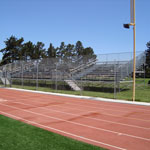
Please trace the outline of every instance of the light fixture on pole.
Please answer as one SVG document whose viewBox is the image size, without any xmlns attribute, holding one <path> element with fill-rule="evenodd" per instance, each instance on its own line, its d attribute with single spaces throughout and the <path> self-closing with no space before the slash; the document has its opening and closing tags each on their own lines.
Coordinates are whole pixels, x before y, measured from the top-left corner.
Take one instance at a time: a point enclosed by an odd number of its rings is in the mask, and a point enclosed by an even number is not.
<svg viewBox="0 0 150 150">
<path fill-rule="evenodd" d="M 135 25 L 135 0 L 130 0 L 130 18 L 131 22 L 130 20 L 131 23 L 122 25 L 125 26 L 123 27 L 129 29 L 131 25 L 132 27 L 133 25 L 133 91 L 132 100 L 135 101 L 135 86 L 136 72 L 136 32 L 135 28 L 136 30 Z"/>
</svg>

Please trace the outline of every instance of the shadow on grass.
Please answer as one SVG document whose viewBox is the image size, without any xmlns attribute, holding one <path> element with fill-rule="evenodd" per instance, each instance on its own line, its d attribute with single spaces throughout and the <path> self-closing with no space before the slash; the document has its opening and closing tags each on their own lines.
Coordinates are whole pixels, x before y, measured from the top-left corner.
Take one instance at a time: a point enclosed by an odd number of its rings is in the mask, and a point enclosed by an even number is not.
<svg viewBox="0 0 150 150">
<path fill-rule="evenodd" d="M 109 93 L 114 93 L 114 88 L 112 87 L 99 87 L 89 86 L 85 86 L 83 87 L 84 91 L 98 92 Z M 49 88 L 50 88 L 54 90 L 56 89 L 56 87 L 55 83 L 38 83 L 38 87 Z M 66 91 L 64 90 L 69 91 L 73 91 L 70 87 L 70 86 L 64 83 L 59 83 L 57 86 L 57 90 L 62 90 Z M 26 82 L 22 85 L 27 86 L 36 87 L 36 83 L 32 82 Z M 124 91 L 128 91 L 131 89 L 127 88 L 116 88 L 116 89 L 117 94 L 120 90 L 122 92 Z M 13 82 L 13 85 L 17 85 L 21 86 L 21 83 L 19 82 Z"/>
<path fill-rule="evenodd" d="M 114 93 L 114 88 L 108 87 L 84 87 L 84 91 L 93 91 L 97 92 L 110 93 Z M 123 91 L 127 91 L 131 89 L 125 88 L 127 89 L 123 88 L 125 89 L 119 88 L 121 89 L 117 88 L 116 87 L 116 92 Z"/>
</svg>

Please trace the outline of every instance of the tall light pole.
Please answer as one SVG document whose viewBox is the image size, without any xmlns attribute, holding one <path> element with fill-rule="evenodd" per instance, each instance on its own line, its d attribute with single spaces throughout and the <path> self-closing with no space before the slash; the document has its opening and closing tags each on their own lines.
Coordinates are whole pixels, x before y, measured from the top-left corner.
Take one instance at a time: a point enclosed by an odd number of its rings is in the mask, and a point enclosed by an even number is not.
<svg viewBox="0 0 150 150">
<path fill-rule="evenodd" d="M 133 26 L 133 89 L 132 100 L 135 101 L 135 89 L 136 75 L 136 31 L 135 16 L 135 0 L 130 0 L 130 23 L 128 24 L 124 24 L 124 28 L 128 28 L 129 30 L 130 26 Z"/>
</svg>

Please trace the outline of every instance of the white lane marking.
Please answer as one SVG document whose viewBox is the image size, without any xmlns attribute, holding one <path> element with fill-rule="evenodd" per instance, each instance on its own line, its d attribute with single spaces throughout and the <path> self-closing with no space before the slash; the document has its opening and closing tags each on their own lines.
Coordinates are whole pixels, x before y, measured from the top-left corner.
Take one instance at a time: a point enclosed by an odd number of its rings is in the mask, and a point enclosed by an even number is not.
<svg viewBox="0 0 150 150">
<path fill-rule="evenodd" d="M 27 120 L 20 117 L 18 117 L 14 115 L 1 111 L 0 111 L 2 114 L 10 116 L 13 118 L 15 118 L 29 123 L 40 126 L 40 127 L 50 129 L 58 132 L 72 136 L 78 138 L 88 141 L 100 144 L 111 147 L 122 150 L 127 150 L 127 149 L 119 147 L 105 143 L 98 141 L 94 140 L 81 136 L 74 134 L 61 130 L 54 128 L 44 125 L 37 123 L 36 122 Z"/>
<path fill-rule="evenodd" d="M 69 105 L 76 105 L 76 106 L 89 107 L 89 108 L 96 108 L 100 110 L 111 110 L 111 111 L 117 111 L 117 110 L 112 110 L 113 109 L 97 108 L 97 107 L 92 107 L 92 106 L 85 106 L 86 105 L 72 104 L 72 103 L 65 103 L 65 104 L 69 104 Z M 136 119 L 136 120 L 142 120 L 143 121 L 149 122 L 150 120 L 147 119 L 147 120 L 136 118 L 135 117 L 125 117 L 125 118 Z M 62 107 L 57 105 L 55 106 Z M 122 112 L 122 111 L 119 111 L 119 112 Z M 105 113 L 105 114 L 108 114 L 108 113 Z M 116 116 L 115 114 L 114 116 Z M 81 109 L 80 109 L 81 110 Z M 147 115 L 147 114 L 146 114 Z M 124 117 L 124 116 L 123 116 Z"/>
<path fill-rule="evenodd" d="M 0 105 L 2 105 L 12 108 L 27 112 L 32 113 L 38 115 L 40 115 L 44 117 L 51 118 L 56 120 L 60 120 L 61 121 L 70 123 L 75 124 L 81 126 L 87 127 L 93 129 L 102 131 L 107 132 L 114 133 L 112 134 L 117 134 L 118 136 L 118 133 L 121 133 L 122 135 L 138 139 L 148 141 L 150 141 L 150 139 L 137 136 L 132 135 L 119 132 L 116 132 L 114 131 L 101 128 L 99 128 L 83 124 L 74 122 L 73 121 L 69 121 L 67 120 L 54 117 L 46 115 L 39 113 L 38 113 L 31 111 L 22 109 L 12 106 L 10 106 L 6 104 L 1 104 L 0 102 Z"/>
<path fill-rule="evenodd" d="M 30 90 L 15 88 L 7 88 L 7 89 L 19 91 L 23 91 L 32 93 L 36 93 L 48 95 L 62 96 L 65 97 L 77 98 L 80 99 L 85 100 L 87 99 L 92 101 L 94 100 L 96 101 L 109 102 L 117 103 L 130 104 L 134 106 L 134 105 L 149 106 L 150 106 L 150 103 L 144 102 L 135 102 L 124 100 L 118 100 L 103 98 L 94 97 L 84 96 L 75 95 L 67 94 L 56 93 L 50 92 L 38 91 Z"/>
<path fill-rule="evenodd" d="M 110 109 L 104 108 L 91 106 L 87 106 L 83 105 L 85 103 L 80 101 L 79 103 L 84 103 L 82 104 L 75 104 L 74 102 L 72 103 L 67 102 L 64 104 L 67 104 L 79 106 L 91 108 L 95 108 L 93 109 L 97 108 L 101 110 L 108 110 L 113 111 L 124 112 L 128 112 L 130 111 L 125 111 Z M 147 119 L 147 120 L 137 118 L 133 117 L 126 117 L 124 118 L 129 118 L 138 120 L 142 120 L 148 122 L 150 121 L 150 120 Z M 56 98 L 52 98 L 54 99 L 59 101 L 60 100 Z M 142 114 L 145 115 L 149 115 L 147 114 Z M 14 98 L 16 98 L 15 96 Z M 89 102 L 88 104 L 90 104 Z M 54 106 L 54 105 L 53 104 L 53 106 Z"/>
<path fill-rule="evenodd" d="M 114 109 L 116 110 L 113 109 L 108 108 L 110 109 L 107 108 L 102 108 L 100 109 L 105 109 L 115 111 L 123 112 L 127 112 L 132 111 L 133 108 L 127 107 L 115 106 L 108 105 L 104 104 L 97 104 L 95 105 L 99 105 L 101 107 L 102 106 L 107 106 L 119 108 L 120 107 L 121 109 L 124 108 L 129 108 L 130 110 L 120 110 Z M 77 102 L 80 103 L 80 106 L 85 106 L 84 104 L 90 104 L 94 105 L 95 103 L 92 103 L 92 101 L 90 102 L 80 101 L 84 99 L 78 99 L 81 100 Z M 135 110 L 140 110 L 145 112 L 146 111 L 150 112 L 150 110 L 147 110 L 139 108 L 134 108 L 134 110 L 137 109 Z M 72 100 L 71 99 L 72 103 L 67 103 L 70 104 L 79 105 L 74 103 L 76 103 L 76 100 Z M 87 106 L 88 107 L 98 108 L 99 110 L 99 107 L 98 107 L 92 106 Z M 56 96 L 55 98 L 52 98 L 58 100 L 59 100 Z M 49 93 L 48 95 L 50 95 Z M 16 98 L 15 96 L 14 98 Z M 146 105 L 145 107 L 147 107 Z M 33 92 L 34 94 L 34 91 Z"/>
<path fill-rule="evenodd" d="M 126 108 L 131 110 L 129 111 L 136 110 L 140 110 L 145 112 L 146 111 L 150 112 L 150 110 L 146 110 L 141 108 L 134 108 L 134 109 L 131 107 L 125 107 L 119 106 L 115 106 L 104 104 L 99 103 L 97 104 L 96 105 L 102 107 L 100 106 L 106 106 L 107 107 L 108 106 L 116 108 L 126 109 Z M 96 104 L 91 102 L 89 102 L 89 103 L 87 102 L 80 102 L 86 104 L 90 104 L 94 105 L 95 105 Z M 147 106 L 146 105 L 146 107 L 147 107 Z"/>
<path fill-rule="evenodd" d="M 1 98 L 0 97 L 0 102 L 4 102 L 8 100 Z"/>
<path fill-rule="evenodd" d="M 131 117 L 121 116 L 121 117 L 129 119 L 140 120 L 141 121 L 150 122 L 150 120 L 146 120 L 138 118 Z M 90 106 L 88 106 L 76 104 L 66 102 L 65 104 L 69 104 L 79 106 L 93 108 Z M 108 113 L 104 113 L 104 115 L 108 115 L 116 117 L 120 117 L 119 116 Z M 114 111 L 116 110 L 102 108 L 97 108 L 100 109 L 96 111 L 103 110 L 109 110 Z M 62 107 L 62 104 L 61 106 L 57 105 L 52 105 L 58 107 Z M 80 109 L 74 108 L 70 108 L 76 110 L 82 110 Z M 39 102 L 42 104 L 45 104 L 43 103 Z M 64 107 L 64 106 L 63 105 L 63 107 Z M 65 106 L 65 108 L 66 108 L 66 107 Z"/>
<path fill-rule="evenodd" d="M 49 110 L 57 112 L 66 114 L 78 117 L 82 116 L 81 117 L 90 119 L 100 121 L 106 122 L 110 123 L 117 124 L 121 125 L 126 126 L 137 128 L 148 130 L 150 129 L 150 128 L 142 127 L 134 125 L 127 124 L 121 123 L 116 122 L 102 119 L 100 119 L 89 117 L 84 116 L 84 114 L 79 114 L 77 115 L 72 113 L 68 113 L 63 111 L 59 111 L 51 108 L 49 108 L 38 106 L 36 104 L 36 106 L 37 107 L 40 107 L 42 109 Z M 22 103 L 23 102 L 14 102 L 12 103 L 17 103 L 29 106 L 35 107 L 34 105 Z M 89 113 L 96 113 L 96 111 L 87 111 L 86 114 Z"/>
<path fill-rule="evenodd" d="M 100 109 L 113 111 L 120 112 L 130 112 L 131 110 L 130 111 L 126 110 L 120 111 L 122 110 L 115 110 L 117 109 L 113 110 L 115 109 L 110 109 L 98 107 L 92 106 L 88 106 L 80 104 L 68 103 L 68 102 L 65 104 L 75 105 L 87 107 L 91 108 Z M 150 115 L 150 114 L 142 114 L 145 115 Z M 141 111 L 140 113 L 142 113 Z"/>
<path fill-rule="evenodd" d="M 150 120 L 146 120 L 132 117 L 120 116 L 128 119 L 132 119 L 141 121 L 150 122 Z M 119 117 L 119 116 L 108 113 L 104 113 L 104 115 L 114 116 L 115 117 Z M 109 109 L 102 108 L 98 108 L 98 109 L 109 110 Z M 76 105 L 78 106 L 78 105 L 83 107 L 84 106 L 86 105 L 83 105 L 75 104 Z M 54 99 L 56 100 L 60 102 L 60 100 L 58 99 Z M 58 107 L 61 107 L 57 105 L 55 105 Z M 71 103 L 69 104 L 75 105 L 73 104 Z M 90 108 L 90 106 L 87 106 L 88 107 Z M 115 110 L 110 109 L 113 111 Z M 22 99 L 21 99 L 22 101 L 24 100 Z M 14 98 L 16 98 L 15 96 Z M 49 99 L 48 101 L 50 101 Z M 67 104 L 66 102 L 65 104 Z M 74 109 L 73 107 L 72 109 Z M 79 110 L 81 110 L 80 108 Z M 42 104 L 43 104 L 43 103 L 42 102 Z M 53 106 L 54 106 L 54 105 L 53 104 Z M 76 108 L 75 107 L 75 109 L 76 109 Z"/>
</svg>

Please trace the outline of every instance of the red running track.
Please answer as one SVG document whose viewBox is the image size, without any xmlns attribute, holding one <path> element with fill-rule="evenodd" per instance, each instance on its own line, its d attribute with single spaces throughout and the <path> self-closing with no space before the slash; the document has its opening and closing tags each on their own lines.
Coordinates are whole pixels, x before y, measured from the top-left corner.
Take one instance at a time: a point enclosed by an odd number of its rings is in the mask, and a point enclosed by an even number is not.
<svg viewBox="0 0 150 150">
<path fill-rule="evenodd" d="M 107 102 L 66 97 L 64 96 L 58 96 L 46 94 L 42 94 L 30 92 L 21 91 L 6 89 L 0 89 L 0 114 L 10 117 L 41 128 L 66 136 L 95 145 L 109 149 L 114 150 L 150 150 L 150 106 L 143 106 L 126 104 Z"/>
</svg>

